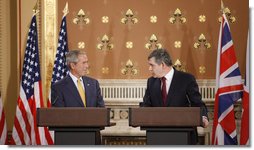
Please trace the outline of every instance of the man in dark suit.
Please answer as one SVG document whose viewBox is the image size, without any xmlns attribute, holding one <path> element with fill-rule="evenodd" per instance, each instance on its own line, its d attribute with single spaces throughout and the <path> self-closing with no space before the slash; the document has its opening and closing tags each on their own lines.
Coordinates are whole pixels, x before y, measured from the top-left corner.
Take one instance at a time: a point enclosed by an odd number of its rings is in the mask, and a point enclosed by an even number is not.
<svg viewBox="0 0 254 150">
<path fill-rule="evenodd" d="M 102 95 L 101 97 L 101 93 L 98 81 L 92 78 L 85 76 L 87 72 L 88 67 L 88 58 L 85 52 L 84 52 L 77 50 L 71 50 L 66 56 L 66 61 L 68 66 L 70 70 L 69 74 L 66 77 L 52 85 L 51 90 L 52 107 L 104 107 L 104 101 Z"/>
<path fill-rule="evenodd" d="M 141 103 L 141 106 L 148 107 L 201 107 L 202 112 L 203 126 L 207 127 L 209 123 L 207 117 L 207 111 L 206 107 L 204 103 L 201 99 L 201 95 L 199 92 L 198 85 L 193 75 L 179 71 L 175 70 L 172 66 L 172 61 L 168 52 L 164 49 L 156 49 L 149 55 L 148 59 L 149 67 L 149 71 L 151 71 L 152 75 L 147 82 L 147 88 L 143 99 L 143 103 Z M 191 136 L 191 144 L 197 144 L 197 130 L 195 129 Z"/>
</svg>

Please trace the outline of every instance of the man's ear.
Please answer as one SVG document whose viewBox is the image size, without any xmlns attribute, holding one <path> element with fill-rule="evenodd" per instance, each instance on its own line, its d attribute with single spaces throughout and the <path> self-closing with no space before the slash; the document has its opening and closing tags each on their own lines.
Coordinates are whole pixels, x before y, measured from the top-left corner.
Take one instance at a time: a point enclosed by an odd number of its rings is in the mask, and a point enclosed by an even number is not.
<svg viewBox="0 0 254 150">
<path fill-rule="evenodd" d="M 164 62 L 161 63 L 162 67 L 165 67 L 166 66 Z"/>
<path fill-rule="evenodd" d="M 75 65 L 74 67 L 75 64 L 74 63 L 70 63 L 70 69 L 74 69 Z"/>
</svg>

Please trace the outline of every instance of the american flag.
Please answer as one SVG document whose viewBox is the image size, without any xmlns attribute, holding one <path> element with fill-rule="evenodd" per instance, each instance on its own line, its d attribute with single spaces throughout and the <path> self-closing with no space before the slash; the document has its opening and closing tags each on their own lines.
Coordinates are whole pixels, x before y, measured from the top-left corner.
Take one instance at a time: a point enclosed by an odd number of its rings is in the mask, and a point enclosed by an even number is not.
<svg viewBox="0 0 254 150">
<path fill-rule="evenodd" d="M 243 96 L 242 101 L 242 115 L 241 126 L 240 143 L 242 145 L 249 145 L 249 88 L 250 90 L 249 84 L 250 80 L 249 79 L 249 34 L 248 36 L 247 48 L 246 57 L 246 74 L 244 88 Z"/>
<path fill-rule="evenodd" d="M 217 62 L 216 81 L 216 93 L 215 97 L 214 116 L 213 128 L 212 137 L 212 144 L 217 145 L 233 145 L 237 144 L 237 137 L 235 120 L 234 111 L 234 103 L 242 97 L 243 84 L 242 84 L 240 71 L 239 68 L 234 49 L 233 42 L 231 36 L 229 25 L 225 14 L 223 12 L 222 19 L 220 30 L 218 46 Z"/>
<path fill-rule="evenodd" d="M 0 145 L 7 145 L 7 127 L 5 115 L 1 96 L 0 94 Z"/>
<path fill-rule="evenodd" d="M 66 76 L 68 72 L 68 70 L 66 62 L 66 57 L 65 57 L 68 52 L 68 47 L 67 32 L 66 15 L 64 15 L 62 19 L 59 35 L 58 44 L 58 46 L 55 58 L 53 72 L 52 71 L 52 76 L 51 85 L 52 85 L 56 82 L 60 80 Z M 50 108 L 52 102 L 54 103 L 55 100 L 52 100 L 51 97 L 51 92 L 49 92 L 48 108 L 49 106 Z"/>
<path fill-rule="evenodd" d="M 12 134 L 11 144 L 22 145 L 45 145 L 52 144 L 53 142 L 48 130 L 46 127 L 37 127 L 36 118 L 36 109 L 44 107 L 43 104 L 42 89 L 40 71 L 39 56 L 38 45 L 37 32 L 36 17 L 35 13 L 32 18 L 27 39 L 27 41 L 24 59 L 20 87 L 20 91 L 19 96 L 17 101 L 16 114 L 14 120 L 14 124 Z"/>
</svg>

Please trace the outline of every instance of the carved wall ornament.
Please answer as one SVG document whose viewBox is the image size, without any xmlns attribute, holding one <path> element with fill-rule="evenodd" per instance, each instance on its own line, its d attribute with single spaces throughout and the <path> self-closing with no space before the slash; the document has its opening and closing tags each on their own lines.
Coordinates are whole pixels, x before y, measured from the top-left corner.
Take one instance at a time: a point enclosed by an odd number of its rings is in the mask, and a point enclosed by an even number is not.
<svg viewBox="0 0 254 150">
<path fill-rule="evenodd" d="M 186 18 L 182 16 L 182 15 L 181 11 L 178 7 L 171 16 L 173 16 L 169 18 L 169 22 L 173 24 L 177 22 L 177 21 L 181 23 L 184 23 L 188 20 Z"/>
<path fill-rule="evenodd" d="M 174 47 L 177 48 L 181 48 L 181 41 L 175 41 L 174 43 Z"/>
<path fill-rule="evenodd" d="M 73 21 L 74 24 L 77 24 L 81 26 L 82 29 L 83 25 L 89 24 L 90 22 L 90 20 L 87 16 L 83 10 L 84 9 L 80 9 L 79 11 L 74 18 Z"/>
<path fill-rule="evenodd" d="M 177 59 L 174 64 L 173 66 L 176 70 L 186 72 L 185 65 L 184 67 L 179 59 Z"/>
<path fill-rule="evenodd" d="M 78 48 L 80 49 L 84 49 L 85 47 L 85 42 L 81 42 L 83 41 L 79 42 L 78 43 Z"/>
<path fill-rule="evenodd" d="M 102 50 L 107 50 L 105 51 L 113 49 L 114 45 L 112 43 L 111 45 L 110 38 L 105 34 L 100 41 L 99 45 L 98 43 L 97 45 L 97 49 Z"/>
<path fill-rule="evenodd" d="M 109 67 L 104 67 L 100 70 L 102 70 L 102 74 L 108 74 L 109 72 Z"/>
<path fill-rule="evenodd" d="M 113 119 L 114 117 L 114 110 L 112 108 L 110 111 L 110 119 Z"/>
<path fill-rule="evenodd" d="M 137 75 L 138 73 L 138 71 L 134 66 L 133 62 L 129 59 L 128 60 L 124 66 L 121 70 L 121 74 L 126 75 L 128 74 L 133 75 Z"/>
<path fill-rule="evenodd" d="M 199 66 L 199 72 L 200 74 L 204 74 L 206 71 L 206 67 L 204 66 Z"/>
<path fill-rule="evenodd" d="M 125 24 L 132 23 L 130 24 L 134 24 L 138 23 L 138 20 L 136 16 L 135 18 L 133 11 L 130 9 L 128 9 L 125 14 L 123 18 L 121 19 L 121 23 Z"/>
<path fill-rule="evenodd" d="M 148 43 L 145 44 L 145 48 L 149 50 L 158 49 L 162 48 L 162 44 L 157 42 L 159 41 L 158 40 L 156 35 L 154 34 L 152 34 L 150 38 Z"/>
<path fill-rule="evenodd" d="M 128 110 L 120 110 L 120 119 L 128 119 L 129 116 L 128 113 L 129 115 Z"/>
<path fill-rule="evenodd" d="M 46 77 L 46 82 L 47 80 L 46 84 L 46 87 L 50 87 L 51 83 L 52 79 L 53 81 L 52 77 L 53 63 L 51 62 L 49 62 L 46 67 L 47 67 L 46 70 L 48 73 Z"/>
<path fill-rule="evenodd" d="M 208 42 L 207 41 L 204 34 L 202 32 L 198 39 L 198 41 L 194 43 L 194 48 L 199 49 L 201 46 L 202 45 L 207 49 L 211 48 L 211 44 Z"/>
<path fill-rule="evenodd" d="M 200 15 L 199 18 L 199 22 L 204 23 L 206 20 L 206 16 L 204 15 Z"/>
<path fill-rule="evenodd" d="M 109 17 L 107 16 L 103 16 L 102 19 L 102 23 L 108 23 L 109 21 Z"/>
<path fill-rule="evenodd" d="M 236 17 L 234 17 L 231 13 L 230 9 L 227 7 L 223 8 L 222 7 L 222 12 L 225 13 L 226 16 L 229 22 L 232 23 L 236 22 Z M 222 18 L 223 17 L 220 17 L 219 16 L 218 20 L 221 24 Z"/>
<path fill-rule="evenodd" d="M 56 9 L 57 2 L 54 0 L 45 0 L 43 1 L 38 1 L 38 5 L 42 7 L 44 9 L 40 9 L 41 13 L 39 13 L 39 15 L 43 15 L 38 18 L 41 25 L 45 27 L 41 28 L 38 27 L 38 38 L 41 39 L 41 44 L 43 51 L 41 51 L 41 53 L 43 57 L 41 57 L 41 71 L 45 73 L 46 74 L 41 76 L 42 80 L 47 81 L 43 83 L 45 88 L 47 89 L 45 93 L 46 98 L 49 94 L 48 92 L 51 84 L 53 67 L 54 65 L 55 55 L 56 51 L 58 34 L 57 23 L 58 18 L 57 13 L 57 7 Z M 65 7 L 63 10 L 63 14 L 58 14 L 59 16 L 66 15 L 67 15 L 68 11 L 68 3 L 66 3 Z M 45 34 L 43 36 L 42 32 L 43 33 Z"/>
<path fill-rule="evenodd" d="M 150 22 L 153 23 L 157 23 L 157 16 L 150 16 Z"/>
<path fill-rule="evenodd" d="M 126 44 L 126 48 L 130 49 L 133 48 L 133 42 L 131 41 L 127 41 Z"/>
</svg>

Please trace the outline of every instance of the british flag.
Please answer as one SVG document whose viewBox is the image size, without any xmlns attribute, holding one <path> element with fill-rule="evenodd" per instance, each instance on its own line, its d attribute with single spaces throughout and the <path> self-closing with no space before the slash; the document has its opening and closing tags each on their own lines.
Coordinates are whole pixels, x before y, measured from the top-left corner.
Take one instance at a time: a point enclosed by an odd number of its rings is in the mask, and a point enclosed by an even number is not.
<svg viewBox="0 0 254 150">
<path fill-rule="evenodd" d="M 58 42 L 58 46 L 55 58 L 53 71 L 52 76 L 51 85 L 52 85 L 56 82 L 60 80 L 66 76 L 68 72 L 68 70 L 66 62 L 66 55 L 68 52 L 68 45 L 67 34 L 67 30 L 66 15 L 64 15 L 62 19 L 59 35 Z M 52 102 L 56 101 L 56 99 L 51 100 L 51 90 L 49 93 L 48 107 L 50 107 Z"/>
<path fill-rule="evenodd" d="M 54 144 L 48 130 L 48 128 L 44 127 L 37 127 L 36 109 L 44 107 L 43 99 L 42 95 L 42 85 L 41 80 L 40 69 L 38 44 L 36 18 L 36 14 L 34 14 L 32 18 L 27 39 L 25 54 L 23 65 L 22 74 L 22 79 L 20 83 L 20 91 L 19 96 L 17 101 L 16 114 L 14 120 L 14 124 L 12 133 L 11 144 L 22 145 L 43 145 Z"/>
<path fill-rule="evenodd" d="M 234 103 L 238 100 L 242 98 L 243 85 L 240 72 L 239 67 L 235 53 L 233 43 L 231 36 L 229 25 L 225 14 L 223 12 L 222 19 L 220 29 L 218 47 L 217 60 L 216 83 L 216 90 L 214 112 L 214 117 L 212 137 L 212 144 L 217 145 L 237 145 L 237 136 L 235 120 L 234 109 Z"/>
</svg>

